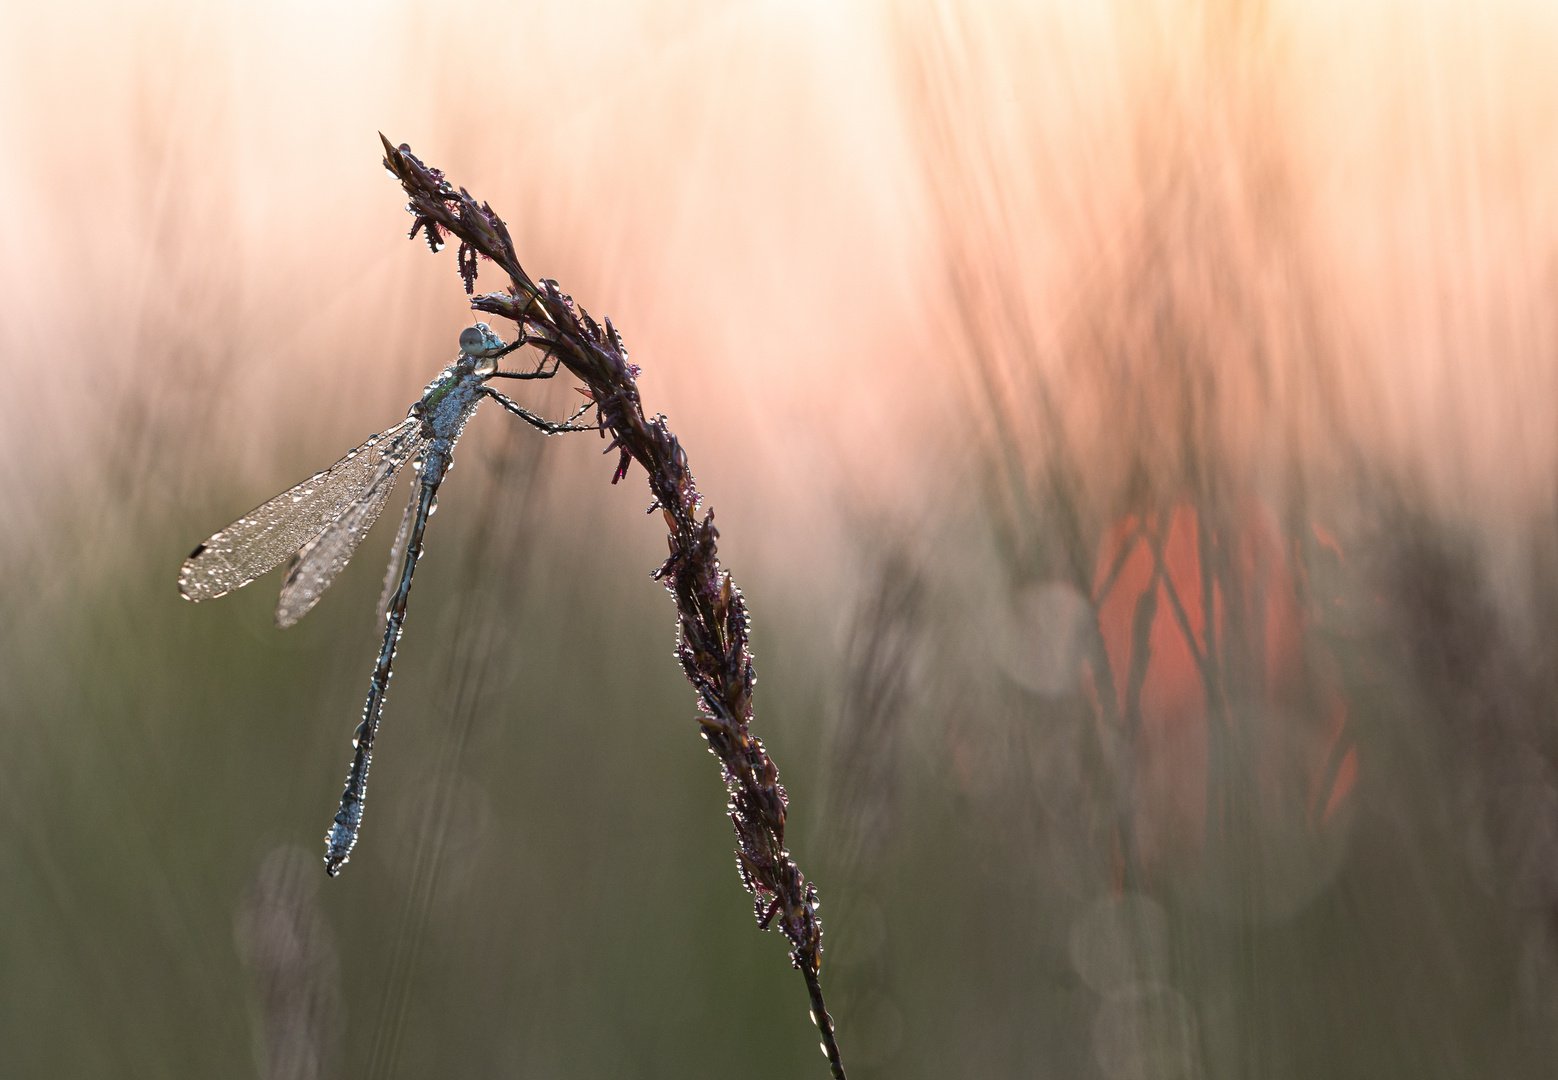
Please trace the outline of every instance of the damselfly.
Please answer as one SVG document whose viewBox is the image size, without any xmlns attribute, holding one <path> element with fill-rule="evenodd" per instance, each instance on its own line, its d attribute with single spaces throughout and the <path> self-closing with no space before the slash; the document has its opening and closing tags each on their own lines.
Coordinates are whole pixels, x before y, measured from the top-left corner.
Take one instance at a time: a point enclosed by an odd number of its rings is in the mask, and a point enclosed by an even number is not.
<svg viewBox="0 0 1558 1080">
<path fill-rule="evenodd" d="M 460 332 L 460 355 L 426 389 L 402 422 L 373 436 L 332 465 L 253 510 L 195 548 L 180 571 L 179 589 L 192 602 L 217 597 L 248 584 L 291 557 L 275 614 L 278 627 L 290 627 L 305 615 L 339 574 L 385 506 L 398 474 L 409 463 L 417 474 L 393 547 L 380 602 L 380 617 L 386 620 L 383 643 L 374 669 L 362 720 L 353 739 L 355 753 L 339 808 L 327 837 L 326 868 L 333 877 L 348 860 L 360 830 L 372 750 L 427 519 L 435 511 L 437 491 L 451 465 L 454 445 L 483 398 L 490 398 L 543 433 L 594 429 L 592 425 L 574 423 L 588 405 L 563 422 L 546 421 L 485 384 L 492 378 L 537 379 L 553 377 L 558 368 L 544 359 L 534 372 L 498 371 L 498 360 L 526 342 L 522 339 L 507 345 L 482 322 Z"/>
</svg>

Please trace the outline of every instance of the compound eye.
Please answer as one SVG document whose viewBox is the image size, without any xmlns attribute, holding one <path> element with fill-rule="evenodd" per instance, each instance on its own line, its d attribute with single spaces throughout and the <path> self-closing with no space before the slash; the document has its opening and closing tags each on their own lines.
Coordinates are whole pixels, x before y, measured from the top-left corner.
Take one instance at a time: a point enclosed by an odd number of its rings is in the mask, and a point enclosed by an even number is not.
<svg viewBox="0 0 1558 1080">
<path fill-rule="evenodd" d="M 459 338 L 460 349 L 463 353 L 473 356 L 481 356 L 490 350 L 490 343 L 494 336 L 484 323 L 462 329 Z"/>
</svg>

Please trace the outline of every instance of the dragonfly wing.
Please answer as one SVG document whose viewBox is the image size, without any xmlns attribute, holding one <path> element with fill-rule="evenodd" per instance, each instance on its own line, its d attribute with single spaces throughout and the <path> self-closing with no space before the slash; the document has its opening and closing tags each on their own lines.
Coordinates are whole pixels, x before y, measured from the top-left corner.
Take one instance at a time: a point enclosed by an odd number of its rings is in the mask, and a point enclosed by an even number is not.
<svg viewBox="0 0 1558 1080">
<path fill-rule="evenodd" d="M 401 567 L 419 499 L 420 484 L 412 484 L 407 505 L 393 544 L 385 577 L 383 589 L 377 610 L 377 617 L 380 622 L 386 618 L 401 576 Z"/>
<path fill-rule="evenodd" d="M 326 471 L 320 472 L 248 513 L 201 544 L 184 563 L 179 576 L 179 589 L 186 598 L 197 601 L 218 597 L 247 584 L 272 569 L 313 540 L 367 494 L 385 461 L 403 462 L 421 447 L 419 421 L 410 418 L 359 445 Z"/>
<path fill-rule="evenodd" d="M 312 608 L 345 566 L 383 510 L 393 489 L 400 469 L 427 445 L 418 432 L 412 431 L 407 454 L 386 455 L 379 464 L 368 487 L 357 501 L 348 505 L 338 518 L 302 548 L 289 568 L 278 599 L 275 622 L 280 629 L 292 626 Z M 412 485 L 414 493 L 420 485 Z"/>
</svg>

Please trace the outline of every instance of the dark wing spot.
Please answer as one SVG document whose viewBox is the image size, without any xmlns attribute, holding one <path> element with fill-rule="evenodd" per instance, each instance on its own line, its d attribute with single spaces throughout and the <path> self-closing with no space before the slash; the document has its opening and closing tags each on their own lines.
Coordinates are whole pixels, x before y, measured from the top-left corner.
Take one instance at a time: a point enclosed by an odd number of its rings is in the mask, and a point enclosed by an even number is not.
<svg viewBox="0 0 1558 1080">
<path fill-rule="evenodd" d="M 188 557 L 191 560 L 199 556 L 206 548 L 206 544 L 201 543 L 192 551 Z"/>
</svg>

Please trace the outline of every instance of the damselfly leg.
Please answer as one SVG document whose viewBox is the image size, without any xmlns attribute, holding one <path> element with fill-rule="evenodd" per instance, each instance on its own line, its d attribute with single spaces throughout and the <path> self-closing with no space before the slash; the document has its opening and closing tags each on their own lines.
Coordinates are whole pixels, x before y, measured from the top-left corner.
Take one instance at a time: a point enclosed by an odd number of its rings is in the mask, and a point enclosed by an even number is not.
<svg viewBox="0 0 1558 1080">
<path fill-rule="evenodd" d="M 490 388 L 483 388 L 483 394 L 498 402 L 503 408 L 548 435 L 572 431 L 597 430 L 596 425 L 575 423 L 594 403 L 587 403 L 566 420 L 561 422 L 549 421 L 525 409 L 516 402 L 501 393 Z"/>
</svg>

